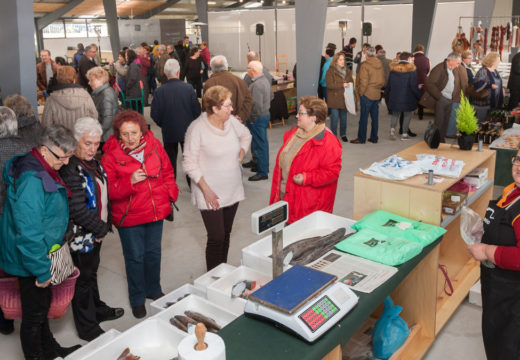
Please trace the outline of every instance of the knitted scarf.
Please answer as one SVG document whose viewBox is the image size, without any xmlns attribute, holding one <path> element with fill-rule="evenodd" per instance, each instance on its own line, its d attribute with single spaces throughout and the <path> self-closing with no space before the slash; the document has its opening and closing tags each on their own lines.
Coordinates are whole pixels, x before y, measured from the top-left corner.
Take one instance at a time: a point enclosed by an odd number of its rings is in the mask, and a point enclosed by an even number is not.
<svg viewBox="0 0 520 360">
<path fill-rule="evenodd" d="M 146 140 L 145 142 L 144 136 L 141 136 L 140 142 L 136 148 L 132 149 L 130 149 L 124 145 L 123 141 L 119 140 L 119 145 L 120 143 L 121 148 L 126 154 L 131 156 L 140 152 L 144 149 L 146 145 Z"/>
</svg>

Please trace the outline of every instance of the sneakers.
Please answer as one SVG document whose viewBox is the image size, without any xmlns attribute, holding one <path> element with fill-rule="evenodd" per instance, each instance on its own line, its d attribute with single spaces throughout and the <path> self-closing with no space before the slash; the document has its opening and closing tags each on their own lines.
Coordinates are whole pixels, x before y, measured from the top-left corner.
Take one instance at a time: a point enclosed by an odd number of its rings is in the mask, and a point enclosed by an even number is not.
<svg viewBox="0 0 520 360">
<path fill-rule="evenodd" d="M 390 133 L 390 139 L 392 140 L 396 140 L 395 131 L 395 129 L 393 128 L 391 128 Z"/>
<path fill-rule="evenodd" d="M 404 141 L 409 140 L 408 134 L 404 134 L 401 136 L 401 140 Z"/>
<path fill-rule="evenodd" d="M 413 133 L 409 128 L 407 134 L 409 137 L 415 137 L 418 135 L 414 133 Z"/>
</svg>

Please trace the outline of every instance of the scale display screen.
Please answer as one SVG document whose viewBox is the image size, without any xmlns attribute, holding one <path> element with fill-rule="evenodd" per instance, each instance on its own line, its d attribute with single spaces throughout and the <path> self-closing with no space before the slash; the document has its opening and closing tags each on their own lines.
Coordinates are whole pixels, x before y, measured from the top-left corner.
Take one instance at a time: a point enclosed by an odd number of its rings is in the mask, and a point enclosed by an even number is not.
<svg viewBox="0 0 520 360">
<path fill-rule="evenodd" d="M 288 206 L 284 205 L 262 215 L 258 219 L 258 232 L 261 233 L 287 220 L 288 216 L 287 211 L 287 207 Z"/>
<path fill-rule="evenodd" d="M 309 328 L 313 333 L 319 329 L 322 326 L 331 318 L 338 313 L 340 309 L 331 301 L 329 297 L 325 295 L 306 310 L 298 316 Z"/>
</svg>

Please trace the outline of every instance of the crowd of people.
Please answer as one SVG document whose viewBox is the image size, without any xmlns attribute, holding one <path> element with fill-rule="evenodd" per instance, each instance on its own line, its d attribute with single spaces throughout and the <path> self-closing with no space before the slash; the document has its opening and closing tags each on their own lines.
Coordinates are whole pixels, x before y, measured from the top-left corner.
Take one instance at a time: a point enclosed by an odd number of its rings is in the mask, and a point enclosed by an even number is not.
<svg viewBox="0 0 520 360">
<path fill-rule="evenodd" d="M 109 232 L 118 231 L 127 278 L 129 301 L 134 318 L 146 317 L 145 300 L 164 296 L 160 279 L 163 220 L 171 220 L 178 196 L 177 159 L 180 146 L 183 167 L 193 203 L 200 211 L 207 234 L 205 254 L 207 271 L 227 261 L 233 223 L 239 204 L 246 196 L 242 179 L 242 168 L 248 168 L 253 172 L 248 181 L 269 180 L 269 142 L 267 134 L 273 97 L 272 76 L 255 51 L 247 52 L 247 73 L 241 78 L 230 73 L 227 60 L 223 55 L 211 56 L 205 41 L 198 47 L 190 44 L 187 37 L 174 45 L 143 43 L 136 49 L 123 48 L 106 69 L 99 65 L 97 45 L 79 45 L 71 66 L 58 59 L 52 60 L 49 50 L 41 50 L 41 61 L 36 67 L 38 89 L 46 99 L 41 122 L 37 118 L 28 100 L 15 94 L 6 97 L 0 109 L 0 167 L 0 269 L 19 280 L 23 314 L 20 332 L 22 348 L 26 359 L 46 359 L 66 355 L 80 346 L 66 348 L 59 345 L 50 331 L 47 316 L 51 301 L 51 252 L 68 244 L 74 265 L 80 270 L 72 303 L 73 316 L 79 338 L 90 341 L 104 333 L 99 323 L 124 316 L 124 308 L 107 305 L 99 292 L 97 274 L 103 240 Z M 329 42 L 321 61 L 318 97 L 307 96 L 300 98 L 296 116 L 297 125 L 285 133 L 272 170 L 270 204 L 282 200 L 289 202 L 289 224 L 317 210 L 332 212 L 341 169 L 342 141 L 347 143 L 347 108 L 344 89 L 352 90 L 355 96 L 354 105 L 360 112 L 358 132 L 351 144 L 378 143 L 379 107 L 382 98 L 391 116 L 389 138 L 395 140 L 399 134 L 404 141 L 415 134 L 409 129 L 414 110 L 423 118 L 423 108 L 435 109 L 435 122 L 440 129 L 442 141 L 455 135 L 454 112 L 470 85 L 475 93 L 486 93 L 483 97 L 470 97 L 480 122 L 491 112 L 504 104 L 503 84 L 497 69 L 500 58 L 493 52 L 486 55 L 478 72 L 471 67 L 472 53 L 453 52 L 431 70 L 422 45 L 416 45 L 413 52 L 403 51 L 388 60 L 384 47 L 366 44 L 355 54 L 357 40 L 352 37 L 347 45 L 337 53 L 335 44 Z M 145 106 L 150 106 L 150 117 L 162 131 L 162 142 L 152 133 L 143 114 Z M 0 314 L 0 331 L 5 334 L 12 332 L 15 325 Z M 252 160 L 243 164 L 244 157 L 251 147 Z M 125 107 L 124 98 L 139 100 Z M 367 135 L 369 114 L 371 119 L 371 132 Z M 483 257 L 483 250 L 475 251 L 475 257 Z"/>
</svg>

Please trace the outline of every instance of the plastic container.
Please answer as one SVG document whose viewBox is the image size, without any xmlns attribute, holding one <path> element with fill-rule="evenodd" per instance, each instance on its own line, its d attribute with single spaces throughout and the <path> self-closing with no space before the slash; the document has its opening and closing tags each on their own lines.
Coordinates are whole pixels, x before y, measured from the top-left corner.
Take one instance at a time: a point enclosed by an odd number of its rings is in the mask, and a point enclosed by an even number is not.
<svg viewBox="0 0 520 360">
<path fill-rule="evenodd" d="M 191 284 L 185 284 L 180 287 L 167 294 L 160 298 L 150 303 L 150 311 L 152 315 L 159 313 L 167 308 L 166 304 L 170 302 L 178 302 L 182 298 L 190 294 L 195 294 L 201 297 L 206 297 L 206 292 L 201 290 L 197 288 Z"/>
<path fill-rule="evenodd" d="M 18 319 L 22 317 L 22 311 L 18 280 L 18 277 L 4 277 L 0 279 L 0 306 L 6 319 Z M 76 281 L 80 273 L 76 267 L 71 276 L 64 281 L 60 285 L 51 286 L 52 295 L 52 299 L 47 317 L 50 318 L 58 318 L 64 316 L 69 305 L 74 295 Z"/>
<path fill-rule="evenodd" d="M 107 344 L 116 338 L 122 333 L 114 329 L 110 329 L 103 334 L 98 337 L 67 356 L 64 360 L 82 360 L 95 350 Z"/>
<path fill-rule="evenodd" d="M 296 241 L 315 236 L 322 236 L 330 233 L 342 227 L 346 228 L 346 235 L 355 232 L 350 226 L 354 224 L 354 220 L 342 217 L 321 211 L 317 211 L 285 227 L 283 231 L 283 246 L 285 247 Z M 255 269 L 263 273 L 272 274 L 272 259 L 269 257 L 272 253 L 272 245 L 271 234 L 242 249 L 242 264 L 250 268 Z M 290 266 L 286 266 L 283 271 L 287 270 Z"/>
<path fill-rule="evenodd" d="M 207 290 L 207 299 L 212 302 L 220 306 L 238 316 L 243 314 L 245 305 L 247 300 L 239 297 L 233 298 L 231 296 L 231 290 L 234 285 L 243 280 L 251 280 L 256 281 L 256 288 L 272 280 L 272 276 L 244 266 L 240 266 L 224 277 L 210 285 Z"/>
<path fill-rule="evenodd" d="M 205 293 L 208 286 L 228 274 L 236 268 L 235 266 L 226 263 L 222 263 L 208 272 L 202 275 L 194 280 L 194 286 L 199 289 Z"/>
<path fill-rule="evenodd" d="M 235 319 L 238 316 L 217 305 L 212 303 L 205 299 L 196 295 L 191 294 L 177 303 L 155 315 L 153 318 L 158 319 L 165 322 L 175 330 L 179 332 L 183 335 L 188 335 L 187 333 L 170 324 L 170 319 L 176 315 L 184 315 L 185 310 L 194 311 L 211 318 L 221 327 L 225 326 Z"/>
<path fill-rule="evenodd" d="M 177 348 L 179 343 L 185 337 L 180 333 L 176 331 L 162 320 L 150 318 L 132 327 L 109 342 L 91 352 L 88 356 L 83 357 L 82 360 L 117 359 L 122 352 L 128 347 L 131 353 L 140 357 L 141 360 L 169 360 L 177 356 L 178 353 Z"/>
</svg>

